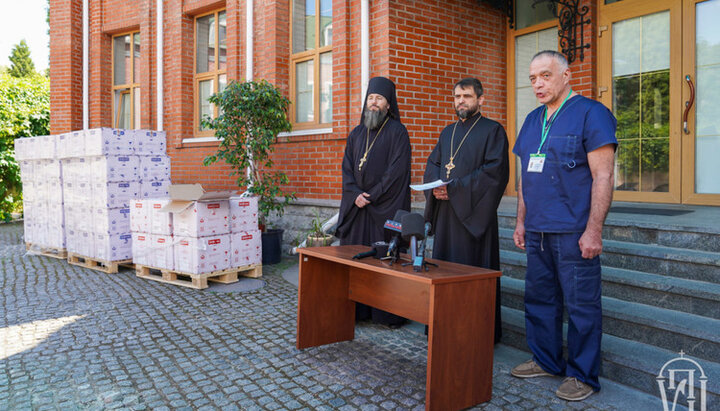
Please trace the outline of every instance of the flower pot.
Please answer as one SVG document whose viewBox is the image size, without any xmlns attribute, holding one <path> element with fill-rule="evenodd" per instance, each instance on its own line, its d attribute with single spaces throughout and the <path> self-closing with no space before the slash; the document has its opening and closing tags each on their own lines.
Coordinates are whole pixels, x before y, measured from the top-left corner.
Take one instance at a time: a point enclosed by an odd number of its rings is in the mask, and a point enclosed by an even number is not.
<svg viewBox="0 0 720 411">
<path fill-rule="evenodd" d="M 275 264 L 281 262 L 282 248 L 282 238 L 284 230 L 280 229 L 269 229 L 261 234 L 262 250 L 262 265 L 271 264 Z"/>
<path fill-rule="evenodd" d="M 324 236 L 308 236 L 306 240 L 306 247 L 315 247 L 328 246 L 332 244 L 334 237 L 330 235 L 326 235 Z"/>
</svg>

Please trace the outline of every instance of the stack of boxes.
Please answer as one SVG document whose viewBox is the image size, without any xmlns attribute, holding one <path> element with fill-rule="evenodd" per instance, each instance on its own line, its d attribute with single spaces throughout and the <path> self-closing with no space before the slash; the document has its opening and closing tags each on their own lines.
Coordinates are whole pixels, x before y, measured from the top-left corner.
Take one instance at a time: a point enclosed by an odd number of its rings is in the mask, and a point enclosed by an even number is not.
<svg viewBox="0 0 720 411">
<path fill-rule="evenodd" d="M 119 261 L 132 259 L 132 237 L 130 227 L 130 204 L 133 198 L 166 195 L 170 177 L 170 160 L 165 154 L 165 133 L 140 130 L 126 130 L 103 128 L 75 132 L 58 136 L 58 156 L 64 159 L 64 175 L 63 190 L 65 199 L 66 235 L 68 252 L 103 261 Z"/>
<path fill-rule="evenodd" d="M 206 193 L 200 185 L 177 185 L 171 187 L 171 200 L 136 200 L 131 205 L 131 226 L 133 233 L 133 255 L 134 263 L 160 269 L 189 274 L 203 274 L 261 263 L 261 249 L 260 234 L 257 223 L 257 198 L 229 198 L 230 193 Z"/>
<path fill-rule="evenodd" d="M 51 248 L 60 251 L 64 250 L 66 246 L 62 188 L 63 182 L 63 162 L 57 157 L 57 136 L 42 136 L 40 137 L 21 138 L 15 140 L 15 158 L 20 167 L 23 190 L 25 241 L 28 245 L 38 249 Z"/>
</svg>

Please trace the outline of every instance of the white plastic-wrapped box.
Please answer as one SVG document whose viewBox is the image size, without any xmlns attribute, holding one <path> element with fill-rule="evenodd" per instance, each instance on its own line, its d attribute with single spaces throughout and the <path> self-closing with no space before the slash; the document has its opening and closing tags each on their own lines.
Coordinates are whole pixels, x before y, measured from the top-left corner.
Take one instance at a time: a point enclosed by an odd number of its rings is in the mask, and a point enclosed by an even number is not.
<svg viewBox="0 0 720 411">
<path fill-rule="evenodd" d="M 69 158 L 63 161 L 62 165 L 63 173 L 63 180 L 66 182 L 85 182 L 89 183 L 92 181 L 91 170 L 92 159 L 84 157 L 80 157 L 78 158 Z"/>
<path fill-rule="evenodd" d="M 152 250 L 149 259 L 150 261 L 148 265 L 153 267 L 171 270 L 175 270 L 173 236 L 171 235 L 162 235 L 150 234 L 151 248 Z"/>
<path fill-rule="evenodd" d="M 132 242 L 131 246 L 133 263 L 143 265 L 151 266 L 151 258 L 152 252 L 151 243 L 152 245 L 150 234 L 141 232 L 132 232 Z"/>
<path fill-rule="evenodd" d="M 175 271 L 193 274 L 200 274 L 223 270 L 230 268 L 229 253 L 230 255 L 230 234 L 205 237 L 181 237 L 175 236 L 175 246 L 174 250 L 175 266 Z"/>
<path fill-rule="evenodd" d="M 254 231 L 231 233 L 231 243 L 230 266 L 231 268 L 257 264 L 261 264 L 262 260 L 261 230 L 255 230 Z"/>
<path fill-rule="evenodd" d="M 135 199 L 131 201 L 129 208 L 130 210 L 130 229 L 132 232 L 145 233 L 149 233 L 149 214 L 147 204 L 147 200 L 143 199 Z"/>
<path fill-rule="evenodd" d="M 230 232 L 243 232 L 258 230 L 258 197 L 233 197 L 229 199 L 230 205 Z"/>
<path fill-rule="evenodd" d="M 141 130 L 133 130 L 134 134 L 135 149 L 135 153 L 139 155 L 166 155 L 166 135 L 165 131 Z"/>
<path fill-rule="evenodd" d="M 228 200 L 218 200 L 214 201 L 196 201 L 180 212 L 173 213 L 173 231 L 176 236 L 190 236 L 194 237 L 213 236 L 229 233 L 229 204 Z"/>
<path fill-rule="evenodd" d="M 139 157 L 134 155 L 106 155 L 102 156 L 90 157 L 91 169 L 91 180 L 96 183 L 109 182 L 134 181 L 140 180 L 139 171 Z"/>
<path fill-rule="evenodd" d="M 48 135 L 46 136 L 42 136 L 36 137 L 38 140 L 37 147 L 39 151 L 39 157 L 45 159 L 56 159 L 57 157 L 56 147 L 57 143 L 57 135 Z"/>
<path fill-rule="evenodd" d="M 149 231 L 151 234 L 162 235 L 173 235 L 173 216 L 171 212 L 161 211 L 164 207 L 172 201 L 168 198 L 147 199 L 147 205 L 149 216 Z"/>
<path fill-rule="evenodd" d="M 170 180 L 163 180 L 149 181 L 145 180 L 140 182 L 140 190 L 139 197 L 147 199 L 167 197 L 169 194 L 169 188 L 171 184 Z"/>
<path fill-rule="evenodd" d="M 81 130 L 63 134 L 57 136 L 57 142 L 56 149 L 58 158 L 76 158 L 85 156 L 85 132 Z"/>
<path fill-rule="evenodd" d="M 123 208 L 96 208 L 92 210 L 93 228 L 94 233 L 116 234 L 127 233 L 131 231 L 130 216 L 130 207 L 125 207 Z"/>
<path fill-rule="evenodd" d="M 85 131 L 85 150 L 84 155 L 89 156 L 114 155 L 126 155 L 135 154 L 135 140 L 134 133 L 130 130 L 106 128 L 98 128 Z"/>
<path fill-rule="evenodd" d="M 93 233 L 94 245 L 94 253 L 93 257 L 99 260 L 110 261 L 119 261 L 132 259 L 132 237 L 131 233 L 119 233 L 115 234 L 99 233 Z"/>
<path fill-rule="evenodd" d="M 24 160 L 20 161 L 18 160 L 19 165 L 21 174 L 21 180 L 23 184 L 27 182 L 33 181 L 35 178 L 35 161 L 31 160 Z"/>
<path fill-rule="evenodd" d="M 152 156 L 140 156 L 140 179 L 144 181 L 163 180 L 170 180 L 171 168 L 171 164 L 170 157 L 166 155 L 156 155 Z"/>
<path fill-rule="evenodd" d="M 130 202 L 138 196 L 139 184 L 137 181 L 131 181 L 127 182 L 117 182 L 97 183 L 92 186 L 92 206 L 98 208 L 112 208 L 129 207 Z"/>
<path fill-rule="evenodd" d="M 88 209 L 92 207 L 93 195 L 93 186 L 88 182 L 83 181 L 77 182 L 63 181 L 63 199 L 64 203 L 74 205 L 80 205 L 84 206 Z"/>
</svg>

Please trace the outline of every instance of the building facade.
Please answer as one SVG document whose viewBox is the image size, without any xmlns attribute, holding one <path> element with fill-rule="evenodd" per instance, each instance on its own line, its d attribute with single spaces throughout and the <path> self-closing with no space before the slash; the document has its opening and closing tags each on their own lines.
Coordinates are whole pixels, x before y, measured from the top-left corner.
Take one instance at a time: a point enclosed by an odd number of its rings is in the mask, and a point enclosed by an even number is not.
<svg viewBox="0 0 720 411">
<path fill-rule="evenodd" d="M 448 0 L 87 0 L 85 13 L 83 0 L 50 0 L 51 133 L 61 133 L 86 127 L 157 128 L 166 129 L 174 183 L 198 182 L 214 189 L 233 188 L 234 181 L 225 165 L 202 166 L 202 159 L 215 151 L 218 143 L 211 130 L 202 129 L 200 118 L 218 114 L 207 98 L 231 81 L 267 79 L 290 97 L 293 131 L 279 136 L 273 160 L 291 179 L 287 188 L 303 199 L 338 201 L 341 189 L 341 163 L 346 136 L 359 121 L 366 79 L 380 74 L 396 82 L 402 119 L 409 132 L 413 151 L 412 182 L 420 182 L 425 162 L 443 127 L 455 120 L 451 95 L 452 84 L 463 77 L 474 76 L 484 82 L 486 101 L 483 114 L 505 125 L 512 145 L 526 114 L 537 106 L 527 75 L 530 57 L 541 49 L 559 49 L 572 58 L 573 90 L 608 105 L 619 119 L 615 201 L 720 205 L 720 114 L 716 89 L 720 86 L 720 33 L 713 22 L 720 14 L 719 0 Z M 511 178 L 506 194 L 515 195 L 515 180 Z"/>
</svg>

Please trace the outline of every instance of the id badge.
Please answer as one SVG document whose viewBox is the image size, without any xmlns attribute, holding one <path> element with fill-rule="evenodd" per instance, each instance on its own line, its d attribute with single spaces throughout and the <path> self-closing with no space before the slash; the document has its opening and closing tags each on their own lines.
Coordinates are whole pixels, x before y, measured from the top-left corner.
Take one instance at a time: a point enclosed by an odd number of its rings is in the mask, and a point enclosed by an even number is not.
<svg viewBox="0 0 720 411">
<path fill-rule="evenodd" d="M 546 154 L 531 154 L 530 157 L 527 172 L 541 173 L 543 171 L 544 163 L 546 158 Z"/>
</svg>

